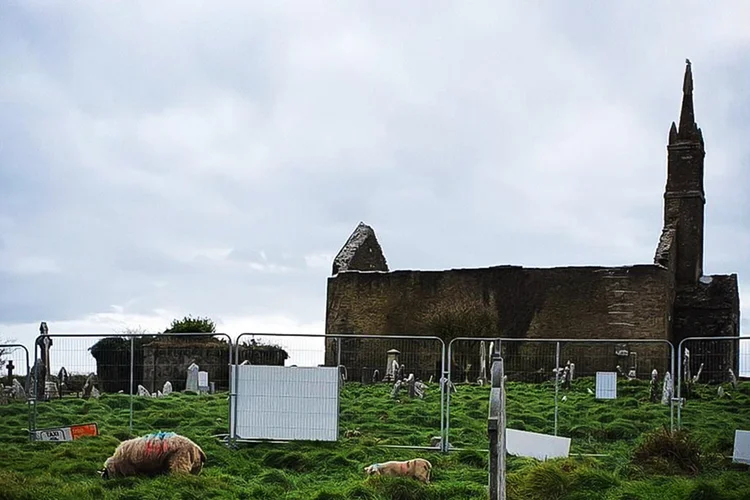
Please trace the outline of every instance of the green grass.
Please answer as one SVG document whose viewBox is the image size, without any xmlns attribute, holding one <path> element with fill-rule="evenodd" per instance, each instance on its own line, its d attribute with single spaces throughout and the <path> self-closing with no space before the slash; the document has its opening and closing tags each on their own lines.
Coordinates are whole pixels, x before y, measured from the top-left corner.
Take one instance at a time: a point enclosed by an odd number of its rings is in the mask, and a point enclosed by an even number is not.
<svg viewBox="0 0 750 500">
<path fill-rule="evenodd" d="M 264 499 L 487 499 L 487 454 L 478 450 L 487 447 L 486 422 L 489 388 L 461 385 L 451 397 L 451 444 L 467 449 L 446 454 L 383 447 L 388 444 L 427 446 L 440 429 L 440 400 L 435 383 L 431 385 L 425 400 L 411 400 L 403 395 L 396 403 L 388 397 L 390 389 L 387 385 L 364 386 L 348 383 L 341 395 L 341 439 L 336 443 L 245 444 L 232 451 L 213 436 L 227 433 L 228 404 L 226 393 L 209 396 L 173 394 L 163 399 L 135 399 L 134 435 L 161 430 L 183 433 L 198 442 L 209 455 L 205 470 L 195 478 L 131 478 L 103 481 L 96 473 L 120 441 L 131 436 L 128 430 L 128 395 L 104 395 L 98 400 L 67 399 L 38 404 L 38 427 L 97 422 L 101 436 L 65 443 L 28 443 L 26 404 L 0 405 L 0 499 Z M 750 429 L 750 384 L 744 382 L 737 392 L 725 386 L 731 396 L 718 399 L 715 387 L 696 387 L 696 394 L 683 409 L 683 423 L 702 450 L 700 474 L 692 476 L 675 467 L 664 467 L 660 457 L 652 467 L 633 460 L 634 450 L 645 439 L 645 433 L 669 424 L 668 407 L 648 402 L 648 385 L 644 382 L 619 382 L 616 401 L 597 401 L 586 390 L 593 387 L 593 380 L 581 379 L 568 391 L 560 390 L 559 423 L 559 434 L 572 437 L 572 453 L 607 453 L 606 457 L 575 457 L 541 463 L 531 459 L 508 457 L 508 499 L 593 499 L 616 500 L 657 499 L 696 499 L 737 500 L 750 498 L 750 477 L 746 466 L 735 465 L 719 456 L 731 454 L 735 429 Z M 511 383 L 507 384 L 508 422 L 511 428 L 550 433 L 554 431 L 554 385 Z M 408 479 L 365 479 L 362 468 L 374 462 L 408 459 L 422 455 L 434 464 L 433 483 L 425 486 Z M 359 430 L 358 437 L 344 438 L 346 430 Z"/>
</svg>

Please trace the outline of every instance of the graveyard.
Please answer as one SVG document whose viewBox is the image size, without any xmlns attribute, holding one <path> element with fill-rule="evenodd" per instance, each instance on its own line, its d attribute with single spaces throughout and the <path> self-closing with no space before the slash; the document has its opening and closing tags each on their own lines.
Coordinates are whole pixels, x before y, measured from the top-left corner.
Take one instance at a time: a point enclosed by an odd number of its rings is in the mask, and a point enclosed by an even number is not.
<svg viewBox="0 0 750 500">
<path fill-rule="evenodd" d="M 439 417 L 440 395 L 438 383 L 425 383 L 423 397 L 411 397 L 403 390 L 392 398 L 394 383 L 366 384 L 346 382 L 341 392 L 340 433 L 337 443 L 238 443 L 234 449 L 221 440 L 227 429 L 228 399 L 226 392 L 207 393 L 173 392 L 162 397 L 135 397 L 133 434 L 129 430 L 129 395 L 105 393 L 89 398 L 66 397 L 38 404 L 38 419 L 47 426 L 97 422 L 100 435 L 63 443 L 29 442 L 25 401 L 13 401 L 0 406 L 0 439 L 4 452 L 0 467 L 0 499 L 170 498 L 409 499 L 487 498 L 488 456 L 487 418 L 490 387 L 457 383 L 451 398 L 451 445 L 458 448 L 448 453 L 386 447 L 390 445 L 427 445 Z M 652 401 L 648 380 L 620 380 L 616 400 L 598 400 L 589 393 L 596 384 L 593 377 L 580 377 L 561 394 L 559 435 L 571 437 L 571 457 L 545 461 L 507 456 L 508 499 L 682 499 L 686 498 L 739 499 L 750 497 L 750 476 L 747 465 L 732 464 L 733 429 L 750 427 L 750 383 L 741 380 L 736 388 L 724 383 L 721 396 L 714 385 L 695 384 L 683 409 L 683 424 L 690 434 L 680 442 L 687 450 L 686 463 L 648 455 L 647 443 L 661 437 L 660 429 L 669 424 L 668 407 Z M 209 458 L 201 475 L 193 477 L 131 478 L 103 481 L 96 472 L 120 440 L 156 430 L 184 433 L 202 446 Z M 551 397 L 553 383 L 506 382 L 508 428 L 552 434 L 553 428 Z M 428 458 L 434 465 L 431 485 L 401 478 L 364 478 L 363 468 L 371 463 L 420 457 Z"/>
</svg>

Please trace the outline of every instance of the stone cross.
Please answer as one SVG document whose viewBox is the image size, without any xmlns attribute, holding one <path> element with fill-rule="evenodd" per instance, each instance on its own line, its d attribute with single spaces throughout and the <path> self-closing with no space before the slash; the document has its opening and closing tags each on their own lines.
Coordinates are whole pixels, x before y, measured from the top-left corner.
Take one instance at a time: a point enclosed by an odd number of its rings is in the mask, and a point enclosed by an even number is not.
<svg viewBox="0 0 750 500">
<path fill-rule="evenodd" d="M 48 377 L 50 374 L 50 364 L 49 360 L 50 356 L 49 350 L 53 343 L 52 339 L 49 337 L 49 333 L 48 328 L 46 322 L 41 322 L 40 327 L 40 335 L 43 336 L 40 343 L 42 360 L 45 366 L 45 377 Z"/>
<path fill-rule="evenodd" d="M 9 380 L 13 380 L 13 371 L 15 367 L 12 360 L 9 360 L 6 366 Z"/>
<path fill-rule="evenodd" d="M 488 422 L 488 431 L 490 443 L 490 463 L 489 484 L 490 500 L 506 500 L 505 460 L 506 456 L 506 436 L 504 376 L 503 360 L 498 349 L 493 352 L 492 358 L 491 381 L 491 389 Z M 495 345 L 500 347 L 499 342 Z"/>
</svg>

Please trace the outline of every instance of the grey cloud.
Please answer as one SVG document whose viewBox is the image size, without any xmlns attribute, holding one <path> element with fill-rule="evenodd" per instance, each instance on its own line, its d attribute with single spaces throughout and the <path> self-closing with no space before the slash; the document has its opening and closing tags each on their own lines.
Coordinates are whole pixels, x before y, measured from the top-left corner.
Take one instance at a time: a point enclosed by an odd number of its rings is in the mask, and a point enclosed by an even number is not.
<svg viewBox="0 0 750 500">
<path fill-rule="evenodd" d="M 282 314 L 308 323 L 324 317 L 326 267 L 308 268 L 305 256 L 336 253 L 360 219 L 374 226 L 392 268 L 445 268 L 502 264 L 545 265 L 650 263 L 661 228 L 668 125 L 678 117 L 684 57 L 694 61 L 697 117 L 707 139 L 706 272 L 739 272 L 743 288 L 750 287 L 747 255 L 738 243 L 750 239 L 746 137 L 750 123 L 739 111 L 750 106 L 741 60 L 750 54 L 750 37 L 737 22 L 743 2 L 676 10 L 663 6 L 598 4 L 590 9 L 524 4 L 436 4 L 430 11 L 398 3 L 386 11 L 363 5 L 321 11 L 311 4 L 261 6 L 243 1 L 221 8 L 145 2 L 135 9 L 106 4 L 67 7 L 39 4 L 12 11 L 37 29 L 12 29 L 13 19 L 0 20 L 0 54 L 9 77 L 0 89 L 0 126 L 0 165 L 14 165 L 0 171 L 0 215 L 11 214 L 12 224 L 1 222 L 4 258 L 14 258 L 44 247 L 62 268 L 60 275 L 22 280 L 8 275 L 8 291 L 0 293 L 0 323 L 81 317 L 119 304 L 133 314 L 168 308 L 221 315 Z M 55 18 L 55 45 L 38 29 Z"/>
</svg>

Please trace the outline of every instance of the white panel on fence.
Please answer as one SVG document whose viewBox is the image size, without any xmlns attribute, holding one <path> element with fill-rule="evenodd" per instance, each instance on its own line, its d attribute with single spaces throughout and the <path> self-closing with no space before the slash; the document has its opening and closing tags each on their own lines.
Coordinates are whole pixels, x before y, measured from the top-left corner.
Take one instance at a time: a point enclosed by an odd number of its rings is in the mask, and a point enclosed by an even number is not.
<svg viewBox="0 0 750 500">
<path fill-rule="evenodd" d="M 733 463 L 739 463 L 750 464 L 750 431 L 736 430 L 735 433 L 734 449 L 733 454 Z"/>
<path fill-rule="evenodd" d="M 339 371 L 337 367 L 294 367 L 251 365 L 242 365 L 237 367 L 236 436 L 240 439 L 297 440 L 335 441 L 338 439 L 339 409 Z"/>
<path fill-rule="evenodd" d="M 616 399 L 617 395 L 617 372 L 596 372 L 596 392 L 595 397 L 598 399 Z"/>
<path fill-rule="evenodd" d="M 511 455 L 534 458 L 541 460 L 556 458 L 565 458 L 569 456 L 569 452 L 571 439 L 569 438 L 512 429 L 506 429 L 506 445 L 507 453 Z"/>
</svg>

